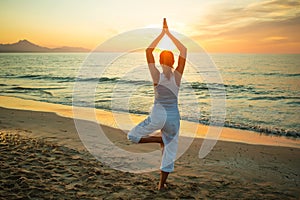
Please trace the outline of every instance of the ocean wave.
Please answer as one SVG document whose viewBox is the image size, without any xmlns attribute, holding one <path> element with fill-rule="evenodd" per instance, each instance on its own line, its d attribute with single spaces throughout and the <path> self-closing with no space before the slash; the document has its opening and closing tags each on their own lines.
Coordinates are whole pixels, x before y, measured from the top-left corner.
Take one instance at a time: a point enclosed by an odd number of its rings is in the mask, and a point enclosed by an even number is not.
<svg viewBox="0 0 300 200">
<path fill-rule="evenodd" d="M 248 72 L 234 72 L 240 74 L 240 75 L 251 76 L 264 76 L 268 77 L 266 76 L 282 77 L 296 77 L 300 76 L 300 74 L 298 73 L 288 73 L 272 72 L 264 73 Z"/>
<path fill-rule="evenodd" d="M 295 77 L 300 76 L 300 74 L 298 73 L 293 73 L 289 74 L 279 73 L 272 72 L 270 73 L 264 73 L 260 75 L 269 76 L 274 76 L 289 77 Z"/>
<path fill-rule="evenodd" d="M 12 75 L 6 78 L 28 79 L 33 80 L 45 80 L 54 81 L 58 83 L 71 82 L 69 83 L 78 82 L 90 82 L 105 83 L 109 82 L 117 84 L 130 84 L 135 85 L 152 86 L 153 83 L 151 81 L 143 80 L 139 80 L 121 79 L 118 77 L 87 77 L 82 77 L 60 76 L 37 75 L 24 75 L 18 76 Z M 186 82 L 182 83 L 182 88 L 191 88 L 196 91 L 200 91 L 211 90 L 215 92 L 234 92 L 238 93 L 245 92 L 250 92 L 256 94 L 264 94 L 264 91 L 258 91 L 254 88 L 250 86 L 240 85 L 227 84 L 215 83 L 193 82 Z"/>
<path fill-rule="evenodd" d="M 300 136 L 300 132 L 299 132 L 295 130 L 291 130 L 276 128 L 272 128 L 260 126 L 251 125 L 235 124 L 229 124 L 225 123 L 226 128 L 227 127 L 240 129 L 245 130 L 255 131 L 256 132 L 268 135 L 284 136 L 288 137 L 299 138 Z"/>
<path fill-rule="evenodd" d="M 227 85 L 215 83 L 207 83 L 195 82 L 191 82 L 190 85 L 193 89 L 200 90 L 224 90 L 224 89 L 226 86 Z M 186 84 L 183 85 L 186 86 Z"/>
<path fill-rule="evenodd" d="M 134 114 L 144 115 L 148 115 L 149 113 L 150 112 L 144 111 L 133 109 L 125 109 L 119 108 L 116 110 L 114 109 L 113 111 L 109 105 L 98 105 L 100 104 L 96 105 L 97 110 L 98 109 L 102 109 L 113 112 L 117 112 L 128 113 L 128 112 Z"/>
<path fill-rule="evenodd" d="M 17 76 L 12 74 L 6 74 L 4 77 L 0 76 L 0 77 L 5 78 L 27 79 L 34 80 L 46 80 L 55 81 L 59 83 L 68 82 L 100 82 L 98 83 L 105 82 L 109 82 L 121 84 L 126 83 L 124 84 L 145 85 L 150 85 L 154 84 L 150 81 L 144 80 L 137 80 L 121 79 L 118 77 L 80 77 L 64 76 L 60 76 L 38 75 L 31 75 L 33 74 L 25 75 L 21 75 Z M 239 91 L 245 91 L 254 90 L 254 88 L 249 86 L 237 85 L 226 84 L 214 83 L 192 82 L 188 82 L 186 83 L 182 83 L 183 87 L 190 87 L 195 90 L 224 90 L 224 87 L 226 91 L 230 90 L 234 91 L 238 90 Z M 7 86 L 5 85 L 0 85 L 1 86 Z"/>
<path fill-rule="evenodd" d="M 18 90 L 55 90 L 60 89 L 64 89 L 67 87 L 26 87 L 18 86 L 16 87 L 12 87 L 9 89 Z"/>
<path fill-rule="evenodd" d="M 287 104 L 294 105 L 300 105 L 300 101 L 294 101 L 290 102 L 287 102 Z"/>
<path fill-rule="evenodd" d="M 112 101 L 109 99 L 102 99 L 100 100 L 96 100 L 95 103 L 99 103 L 108 102 Z"/>
<path fill-rule="evenodd" d="M 77 77 L 79 78 L 74 79 L 74 81 L 85 82 L 114 82 L 118 80 L 120 79 L 117 77 L 110 78 L 106 77 L 96 78 L 83 78 Z"/>
<path fill-rule="evenodd" d="M 222 126 L 232 128 L 243 130 L 254 131 L 261 134 L 279 136 L 283 136 L 295 138 L 300 138 L 300 132 L 296 130 L 290 129 L 283 129 L 275 127 L 270 127 L 258 125 L 247 124 L 237 123 L 226 121 L 222 125 Z M 210 122 L 209 118 L 202 117 L 202 118 L 197 121 L 193 120 L 187 120 L 187 118 L 181 118 L 184 120 L 196 122 L 202 124 L 208 125 L 211 123 Z"/>
<path fill-rule="evenodd" d="M 154 84 L 150 81 L 138 80 L 121 80 L 118 82 L 123 83 L 131 84 L 138 85 L 146 85 L 151 86 Z"/>
<path fill-rule="evenodd" d="M 110 77 L 91 78 L 79 77 L 75 77 L 65 76 L 67 77 L 61 76 L 55 76 L 37 75 L 26 75 L 16 76 L 12 75 L 10 76 L 5 76 L 5 78 L 13 78 L 22 79 L 26 79 L 47 80 L 56 81 L 60 83 L 65 82 L 73 82 L 77 81 L 84 82 L 91 82 L 98 81 L 100 82 L 115 81 L 119 79 L 118 77 L 108 78 Z"/>
<path fill-rule="evenodd" d="M 4 92 L 7 93 L 26 93 L 30 94 L 34 93 L 38 93 L 42 95 L 47 95 L 52 96 L 54 95 L 50 92 L 45 90 L 52 89 L 62 89 L 60 88 L 33 88 L 17 86 L 18 87 L 12 87 L 8 90 Z"/>
<path fill-rule="evenodd" d="M 195 82 L 191 82 L 190 85 L 193 89 L 198 90 L 218 90 L 222 91 L 224 90 L 227 92 L 232 92 L 230 91 L 238 92 L 253 91 L 256 89 L 250 86 L 238 85 L 225 84 L 215 83 L 209 83 Z"/>
<path fill-rule="evenodd" d="M 282 100 L 289 100 L 287 99 L 296 100 L 300 100 L 300 97 L 292 96 L 260 96 L 258 97 L 253 97 L 248 99 L 251 100 L 267 100 L 271 101 Z"/>
</svg>

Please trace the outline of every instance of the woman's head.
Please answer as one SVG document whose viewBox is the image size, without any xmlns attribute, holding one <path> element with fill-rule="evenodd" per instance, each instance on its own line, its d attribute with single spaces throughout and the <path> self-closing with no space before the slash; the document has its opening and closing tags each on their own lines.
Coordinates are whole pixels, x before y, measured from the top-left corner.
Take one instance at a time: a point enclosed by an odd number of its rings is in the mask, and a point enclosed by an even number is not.
<svg viewBox="0 0 300 200">
<path fill-rule="evenodd" d="M 160 64 L 163 65 L 168 66 L 172 68 L 173 68 L 174 60 L 174 56 L 172 52 L 167 50 L 165 50 L 161 52 L 160 55 Z"/>
</svg>

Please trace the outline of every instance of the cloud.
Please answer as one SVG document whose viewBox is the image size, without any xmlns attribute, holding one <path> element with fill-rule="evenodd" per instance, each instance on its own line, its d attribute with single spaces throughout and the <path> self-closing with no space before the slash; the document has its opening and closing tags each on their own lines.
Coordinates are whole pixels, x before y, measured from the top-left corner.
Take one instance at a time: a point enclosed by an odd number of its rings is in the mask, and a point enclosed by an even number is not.
<svg viewBox="0 0 300 200">
<path fill-rule="evenodd" d="M 269 37 L 263 38 L 262 42 L 263 41 L 268 41 L 266 42 L 271 41 L 271 42 L 278 41 L 287 41 L 288 38 L 286 37 L 276 36 L 272 36 L 274 37 Z"/>
<path fill-rule="evenodd" d="M 300 44 L 300 40 L 298 36 L 300 29 L 300 2 L 289 0 L 286 1 L 272 0 L 249 4 L 245 6 L 240 6 L 220 4 L 214 6 L 214 11 L 207 15 L 204 20 L 194 26 L 194 34 L 192 37 L 198 40 L 215 41 L 215 42 L 219 41 L 234 42 L 247 42 L 251 41 L 253 44 L 260 45 L 274 43 L 296 43 Z"/>
<path fill-rule="evenodd" d="M 226 3 L 214 5 L 211 9 L 211 13 L 205 16 L 203 21 L 196 25 L 196 29 L 203 31 L 203 32 L 212 30 L 218 33 L 226 31 L 229 29 L 235 28 L 248 25 L 253 23 L 257 23 L 267 21 L 279 21 L 284 20 L 295 17 L 300 14 L 300 3 L 296 1 L 284 1 L 275 0 L 271 1 L 265 1 L 258 3 L 254 3 L 244 6 L 245 7 L 240 6 L 236 7 L 235 5 L 228 4 Z"/>
<path fill-rule="evenodd" d="M 295 0 L 284 0 L 286 1 L 278 0 L 274 0 L 272 1 L 273 0 L 269 1 L 262 2 L 262 5 L 267 6 L 283 7 L 287 7 L 289 8 L 293 7 L 298 6 L 300 5 L 300 2 Z"/>
</svg>

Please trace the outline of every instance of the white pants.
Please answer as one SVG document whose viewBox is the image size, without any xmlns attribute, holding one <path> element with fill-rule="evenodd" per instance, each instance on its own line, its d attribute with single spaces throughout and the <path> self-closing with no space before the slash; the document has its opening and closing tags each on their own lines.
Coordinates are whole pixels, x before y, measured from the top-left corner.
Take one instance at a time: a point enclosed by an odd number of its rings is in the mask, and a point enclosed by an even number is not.
<svg viewBox="0 0 300 200">
<path fill-rule="evenodd" d="M 162 133 L 162 139 L 164 143 L 164 148 L 161 165 L 160 169 L 165 172 L 170 172 L 174 171 L 174 162 L 175 162 L 178 145 L 178 139 L 180 123 L 180 118 L 177 106 L 170 108 L 165 109 L 164 107 L 158 104 L 155 104 L 150 115 L 143 121 L 136 126 L 128 133 L 127 138 L 134 143 L 138 143 L 142 137 L 146 136 L 160 129 Z"/>
</svg>

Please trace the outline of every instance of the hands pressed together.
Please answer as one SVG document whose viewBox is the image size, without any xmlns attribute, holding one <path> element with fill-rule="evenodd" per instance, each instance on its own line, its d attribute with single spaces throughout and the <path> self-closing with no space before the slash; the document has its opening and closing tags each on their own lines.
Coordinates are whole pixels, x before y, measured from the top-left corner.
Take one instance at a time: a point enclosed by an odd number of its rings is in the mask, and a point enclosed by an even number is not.
<svg viewBox="0 0 300 200">
<path fill-rule="evenodd" d="M 168 28 L 167 22 L 165 17 L 163 21 L 163 27 L 161 35 L 162 34 L 167 34 L 169 36 L 171 34 Z"/>
</svg>

